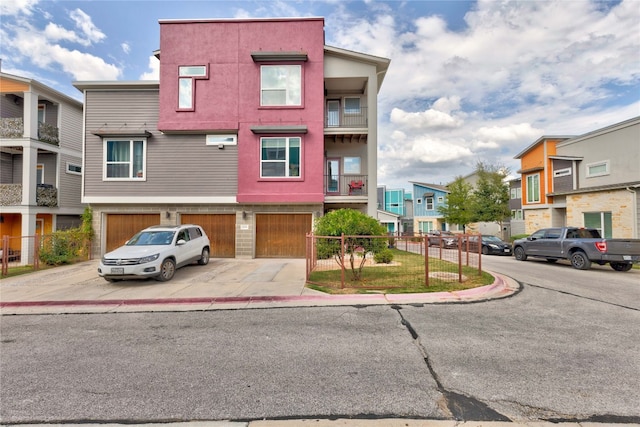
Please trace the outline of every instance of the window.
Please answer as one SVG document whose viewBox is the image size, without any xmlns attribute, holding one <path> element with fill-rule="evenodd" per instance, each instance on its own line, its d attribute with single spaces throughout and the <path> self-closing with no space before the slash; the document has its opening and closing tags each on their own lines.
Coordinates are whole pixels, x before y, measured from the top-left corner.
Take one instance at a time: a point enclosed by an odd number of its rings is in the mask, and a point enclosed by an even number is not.
<svg viewBox="0 0 640 427">
<path fill-rule="evenodd" d="M 425 200 L 425 210 L 433 210 L 434 208 L 434 198 L 432 197 L 426 197 Z"/>
<path fill-rule="evenodd" d="M 564 168 L 562 169 L 554 170 L 553 174 L 555 178 L 556 177 L 559 177 L 571 175 L 572 171 L 571 168 Z"/>
<path fill-rule="evenodd" d="M 584 219 L 584 223 L 586 228 L 593 228 L 597 229 L 604 238 L 612 238 L 612 212 L 583 212 Z"/>
<path fill-rule="evenodd" d="M 522 220 L 523 218 L 523 211 L 519 209 L 515 210 L 511 210 L 511 219 L 516 220 Z"/>
<path fill-rule="evenodd" d="M 81 175 L 82 171 L 82 167 L 79 165 L 70 163 L 66 163 L 66 172 L 72 174 Z"/>
<path fill-rule="evenodd" d="M 37 184 L 43 184 L 44 182 L 44 164 L 37 164 L 36 181 Z"/>
<path fill-rule="evenodd" d="M 270 138 L 261 138 L 261 177 L 300 177 L 301 141 L 301 137 L 290 137 Z"/>
<path fill-rule="evenodd" d="M 204 79 L 208 78 L 207 73 L 207 66 L 180 66 L 179 71 L 178 108 L 181 109 L 192 110 L 194 107 L 194 79 Z"/>
<path fill-rule="evenodd" d="M 206 135 L 206 145 L 217 145 L 215 146 L 224 145 L 237 145 L 237 135 L 233 134 L 227 135 Z"/>
<path fill-rule="evenodd" d="M 104 147 L 104 156 L 105 162 L 104 175 L 104 179 L 111 180 L 127 180 L 131 179 L 140 180 L 145 179 L 146 167 L 145 161 L 146 157 L 146 140 L 142 139 L 140 140 L 105 140 Z"/>
<path fill-rule="evenodd" d="M 593 177 L 607 175 L 609 174 L 609 160 L 601 162 L 588 164 L 586 165 L 587 171 L 587 177 Z"/>
<path fill-rule="evenodd" d="M 360 157 L 345 157 L 344 160 L 344 173 L 347 174 L 360 174 L 361 172 L 361 161 Z"/>
<path fill-rule="evenodd" d="M 433 222 L 431 221 L 420 221 L 419 224 L 419 231 L 423 232 L 424 233 L 428 233 L 434 230 Z"/>
<path fill-rule="evenodd" d="M 521 199 L 521 188 L 519 187 L 515 188 L 511 188 L 511 199 Z"/>
<path fill-rule="evenodd" d="M 345 114 L 359 114 L 361 113 L 360 102 L 360 98 L 344 98 L 344 110 Z"/>
<path fill-rule="evenodd" d="M 527 203 L 540 203 L 540 175 L 536 174 L 527 176 L 527 185 L 526 189 L 527 197 Z"/>
<path fill-rule="evenodd" d="M 442 196 L 438 196 L 437 200 L 439 204 L 445 203 L 444 202 L 444 197 Z"/>
<path fill-rule="evenodd" d="M 551 229 L 548 229 L 545 234 L 544 237 L 544 238 L 549 239 L 559 239 L 561 235 L 561 229 L 555 228 Z"/>
<path fill-rule="evenodd" d="M 299 65 L 263 65 L 261 68 L 261 106 L 302 106 L 302 67 Z"/>
<path fill-rule="evenodd" d="M 38 104 L 38 122 L 41 123 L 45 123 L 46 113 L 46 105 L 44 104 Z"/>
</svg>

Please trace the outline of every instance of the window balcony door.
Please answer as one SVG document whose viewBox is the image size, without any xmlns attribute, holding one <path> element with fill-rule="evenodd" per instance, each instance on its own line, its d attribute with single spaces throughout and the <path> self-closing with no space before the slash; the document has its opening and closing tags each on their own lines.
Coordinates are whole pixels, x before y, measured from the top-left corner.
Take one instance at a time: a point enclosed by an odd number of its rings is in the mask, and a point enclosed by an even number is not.
<svg viewBox="0 0 640 427">
<path fill-rule="evenodd" d="M 340 194 L 340 159 L 336 158 L 331 159 L 327 159 L 326 168 L 326 175 L 327 179 L 326 188 L 326 194 Z"/>
<path fill-rule="evenodd" d="M 327 100 L 327 127 L 340 127 L 340 100 Z"/>
</svg>

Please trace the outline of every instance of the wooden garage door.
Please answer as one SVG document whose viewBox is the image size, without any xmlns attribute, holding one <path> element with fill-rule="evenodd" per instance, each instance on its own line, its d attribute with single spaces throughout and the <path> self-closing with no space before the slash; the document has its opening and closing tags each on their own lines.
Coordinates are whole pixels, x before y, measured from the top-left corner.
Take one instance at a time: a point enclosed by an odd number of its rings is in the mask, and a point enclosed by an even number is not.
<svg viewBox="0 0 640 427">
<path fill-rule="evenodd" d="M 263 258 L 304 258 L 306 250 L 306 234 L 311 231 L 312 223 L 312 219 L 311 214 L 256 214 L 256 257 Z"/>
<path fill-rule="evenodd" d="M 160 224 L 160 214 L 107 214 L 106 241 L 106 252 L 111 251 L 122 245 L 139 231 L 149 226 Z"/>
<path fill-rule="evenodd" d="M 211 242 L 211 248 L 210 253 L 211 257 L 220 258 L 235 258 L 236 214 L 181 214 L 181 222 L 184 224 L 196 224 L 201 226 L 207 234 Z"/>
</svg>

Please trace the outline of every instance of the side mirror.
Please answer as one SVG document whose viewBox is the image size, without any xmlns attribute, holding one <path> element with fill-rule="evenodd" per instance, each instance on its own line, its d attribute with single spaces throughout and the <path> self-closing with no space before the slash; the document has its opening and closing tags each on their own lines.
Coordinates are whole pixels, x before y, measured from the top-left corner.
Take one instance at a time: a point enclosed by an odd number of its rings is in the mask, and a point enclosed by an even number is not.
<svg viewBox="0 0 640 427">
<path fill-rule="evenodd" d="M 176 243 L 178 246 L 186 244 L 186 240 L 182 239 L 179 239 Z"/>
<path fill-rule="evenodd" d="M 528 241 L 533 241 L 537 239 L 535 238 L 530 236 L 528 237 L 527 238 Z"/>
</svg>

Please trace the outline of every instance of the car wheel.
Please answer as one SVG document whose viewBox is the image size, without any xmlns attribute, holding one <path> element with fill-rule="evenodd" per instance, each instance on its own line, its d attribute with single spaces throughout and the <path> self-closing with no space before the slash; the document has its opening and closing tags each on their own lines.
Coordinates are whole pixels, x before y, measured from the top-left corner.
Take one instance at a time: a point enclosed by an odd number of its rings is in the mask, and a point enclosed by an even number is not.
<svg viewBox="0 0 640 427">
<path fill-rule="evenodd" d="M 200 265 L 204 265 L 208 264 L 210 256 L 209 249 L 207 248 L 203 248 L 202 252 L 201 257 L 198 261 L 199 266 Z"/>
<path fill-rule="evenodd" d="M 489 253 L 489 248 L 485 246 L 483 246 L 482 249 L 482 254 L 484 255 L 488 255 Z"/>
<path fill-rule="evenodd" d="M 520 246 L 518 246 L 514 248 L 514 255 L 516 259 L 517 260 L 521 261 L 525 261 L 527 260 L 527 256 L 524 249 Z"/>
<path fill-rule="evenodd" d="M 632 264 L 630 263 L 615 262 L 611 262 L 610 265 L 614 270 L 624 272 L 624 271 L 628 271 L 632 268 Z"/>
<path fill-rule="evenodd" d="M 549 263 L 556 263 L 557 261 L 557 259 L 553 258 L 548 258 L 545 260 Z"/>
<path fill-rule="evenodd" d="M 587 257 L 585 253 L 581 251 L 575 251 L 570 256 L 571 265 L 575 268 L 581 270 L 588 270 L 591 265 L 591 261 Z"/>
<path fill-rule="evenodd" d="M 166 258 L 162 263 L 160 269 L 160 275 L 156 279 L 163 282 L 171 280 L 175 273 L 176 267 L 175 261 L 170 258 Z"/>
</svg>

